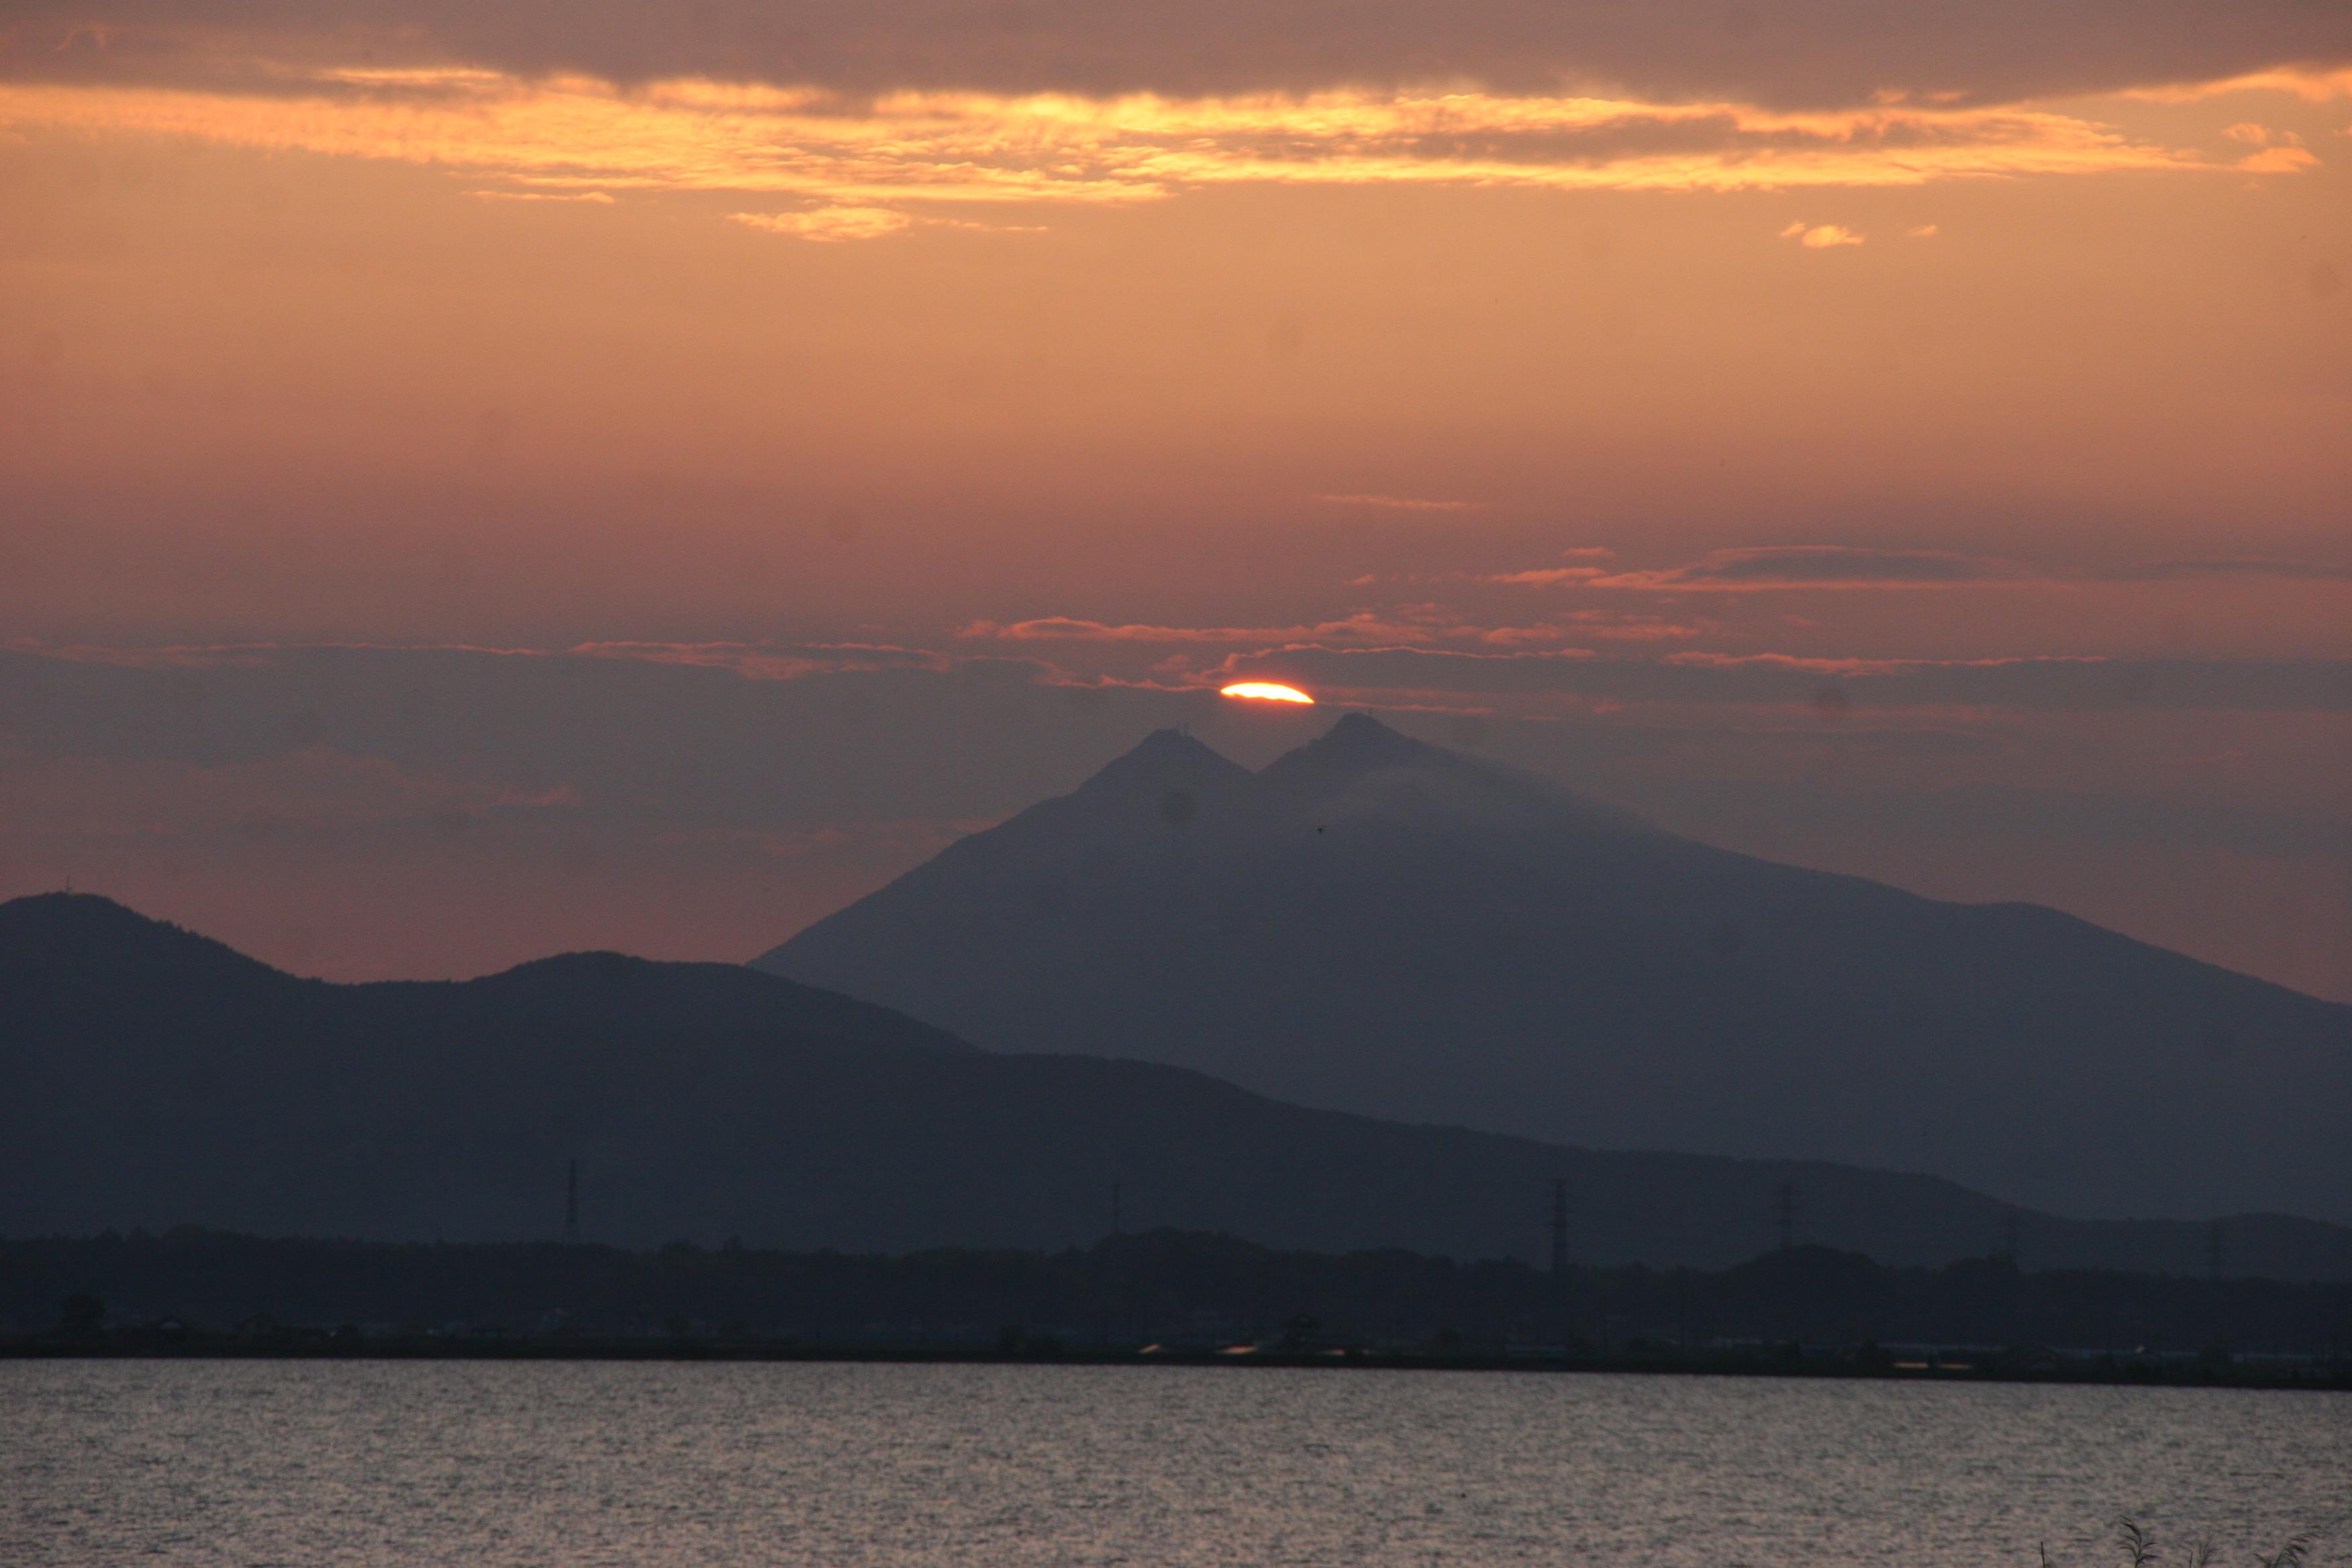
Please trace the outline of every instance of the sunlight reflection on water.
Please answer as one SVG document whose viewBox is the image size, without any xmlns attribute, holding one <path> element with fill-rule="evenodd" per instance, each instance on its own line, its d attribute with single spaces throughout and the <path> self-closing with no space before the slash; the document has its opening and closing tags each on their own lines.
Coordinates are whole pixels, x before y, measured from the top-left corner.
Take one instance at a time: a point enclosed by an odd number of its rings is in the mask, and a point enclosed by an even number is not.
<svg viewBox="0 0 2352 1568">
<path fill-rule="evenodd" d="M 0 1365 L 0 1562 L 13 1564 L 1111 1564 L 1630 1563 L 1633 1564 L 2032 1564 L 2040 1541 L 2062 1565 L 2114 1563 L 2108 1527 L 2128 1511 L 2179 1550 L 2210 1533 L 2227 1564 L 2315 1526 L 2333 1536 L 2318 1564 L 2352 1553 L 2352 1397 L 2313 1394 L 1571 1375 L 992 1366 L 191 1363 L 64 1363 Z"/>
</svg>

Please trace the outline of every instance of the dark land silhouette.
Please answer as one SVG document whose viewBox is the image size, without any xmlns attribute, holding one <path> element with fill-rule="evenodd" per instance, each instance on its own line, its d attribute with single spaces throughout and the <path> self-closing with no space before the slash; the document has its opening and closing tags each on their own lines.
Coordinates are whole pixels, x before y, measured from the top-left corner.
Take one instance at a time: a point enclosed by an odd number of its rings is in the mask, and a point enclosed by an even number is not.
<svg viewBox="0 0 2352 1568">
<path fill-rule="evenodd" d="M 1930 1173 L 2029 1206 L 2088 1215 L 2198 1217 L 2255 1209 L 2352 1223 L 2352 1010 L 2131 940 L 2042 907 L 1943 903 L 1862 879 L 1769 863 L 1675 836 L 1547 781 L 1408 738 L 1353 714 L 1255 774 L 1176 731 L 1158 732 L 1079 788 L 971 837 L 757 960 L 763 970 L 888 1004 L 994 1050 L 1075 1052 L 1181 1064 L 1297 1103 L 1597 1146 L 1837 1162 Z"/>
<path fill-rule="evenodd" d="M 341 985 L 295 978 L 97 897 L 45 894 L 0 908 L 0 1237 L 203 1226 L 270 1235 L 506 1243 L 562 1234 L 570 1163 L 578 1162 L 580 1232 L 590 1241 L 647 1247 L 671 1241 L 890 1253 L 947 1246 L 1055 1249 L 1094 1242 L 1109 1226 L 1114 1184 L 1128 1227 L 1223 1231 L 1262 1245 L 1333 1252 L 1388 1247 L 1461 1258 L 1549 1257 L 1553 1181 L 1569 1184 L 1569 1256 L 1582 1264 L 1727 1267 L 1787 1236 L 1906 1265 L 1939 1265 L 2014 1243 L 2030 1268 L 2097 1267 L 2352 1279 L 2352 1230 L 2310 1221 L 2248 1215 L 2223 1223 L 2082 1221 L 2021 1210 L 1937 1178 L 1811 1163 L 1595 1151 L 1454 1128 L 1404 1124 L 1283 1104 L 1189 1070 L 1131 1060 L 983 1052 L 892 1012 L 733 966 L 655 963 L 610 954 L 569 955 L 468 983 Z"/>
<path fill-rule="evenodd" d="M 0 1242 L 0 1323 L 19 1351 L 98 1346 L 168 1348 L 176 1333 L 258 1352 L 315 1343 L 338 1332 L 348 1342 L 522 1341 L 555 1347 L 581 1342 L 794 1342 L 806 1352 L 941 1343 L 1039 1355 L 1110 1345 L 1214 1352 L 1248 1342 L 1277 1353 L 1384 1347 L 1492 1356 L 1544 1346 L 1627 1357 L 1747 1344 L 1779 1361 L 1790 1342 L 1889 1366 L 1910 1346 L 1970 1347 L 1969 1366 L 2030 1372 L 2103 1357 L 2213 1367 L 2233 1355 L 2310 1357 L 2352 1375 L 2352 1283 L 2301 1284 L 2074 1271 L 2021 1271 L 2005 1259 L 1967 1259 L 1938 1269 L 1883 1268 L 1858 1255 L 1810 1246 L 1773 1251 L 1720 1271 L 1574 1268 L 1557 1277 L 1512 1260 L 1462 1264 L 1392 1249 L 1340 1256 L 1267 1249 L 1220 1235 L 1168 1231 L 1118 1237 L 1059 1253 L 949 1249 L 894 1258 L 677 1245 L 651 1251 L 550 1244 L 396 1245 L 186 1233 Z"/>
</svg>

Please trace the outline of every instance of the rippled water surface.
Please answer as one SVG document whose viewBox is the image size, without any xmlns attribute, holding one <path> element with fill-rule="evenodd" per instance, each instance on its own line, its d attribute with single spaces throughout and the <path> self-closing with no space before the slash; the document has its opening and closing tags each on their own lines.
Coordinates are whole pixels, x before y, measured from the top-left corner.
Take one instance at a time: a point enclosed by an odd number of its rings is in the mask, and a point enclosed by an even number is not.
<svg viewBox="0 0 2352 1568">
<path fill-rule="evenodd" d="M 2315 1526 L 2331 1534 L 2315 1562 L 2352 1563 L 2352 1397 L 2329 1394 L 1574 1375 L 992 1366 L 203 1363 L 0 1364 L 0 1563 L 10 1564 L 2033 1564 L 2038 1542 L 2063 1565 L 2114 1563 L 2106 1528 L 2122 1512 L 2152 1521 L 2177 1564 L 2199 1533 L 2215 1539 L 2228 1565 Z"/>
</svg>

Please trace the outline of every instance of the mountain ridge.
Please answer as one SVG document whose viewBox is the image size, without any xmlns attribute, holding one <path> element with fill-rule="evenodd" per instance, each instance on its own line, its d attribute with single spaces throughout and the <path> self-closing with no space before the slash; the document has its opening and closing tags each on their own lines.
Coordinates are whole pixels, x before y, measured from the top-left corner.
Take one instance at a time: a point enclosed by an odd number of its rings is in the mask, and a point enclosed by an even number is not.
<svg viewBox="0 0 2352 1568">
<path fill-rule="evenodd" d="M 1569 1180 L 1579 1209 L 1572 1247 L 1584 1261 L 1724 1267 L 1768 1247 L 1781 1186 L 1802 1193 L 1800 1236 L 1898 1263 L 1946 1263 L 2000 1244 L 2011 1207 L 1939 1178 L 1833 1165 L 1560 1147 L 1485 1131 L 1300 1109 L 1188 1069 L 1096 1057 L 1004 1056 L 925 1044 L 934 1034 L 867 1005 L 807 992 L 730 966 L 674 965 L 604 954 L 567 955 L 506 973 L 577 993 L 536 1013 L 484 993 L 484 982 L 333 984 L 288 976 L 234 953 L 211 973 L 266 977 L 267 987 L 192 985 L 101 952 L 80 954 L 130 1005 L 27 989 L 37 958 L 72 952 L 68 928 L 128 930 L 151 952 L 184 952 L 180 932 L 105 910 L 0 907 L 0 1236 L 82 1233 L 194 1224 L 261 1233 L 425 1241 L 553 1238 L 568 1162 L 580 1161 L 586 1235 L 636 1247 L 740 1236 L 752 1245 L 899 1252 L 937 1246 L 1059 1247 L 1089 1243 L 1105 1230 L 1110 1184 L 1120 1183 L 1130 1224 L 1225 1231 L 1266 1244 L 1333 1251 L 1396 1247 L 1456 1258 L 1543 1255 L 1552 1181 Z M 2208 1238 L 2201 1226 L 2089 1221 L 2027 1213 L 2018 1220 L 2034 1267 L 2197 1268 Z M 2352 1278 L 2352 1229 L 2249 1215 L 2229 1222 L 2231 1268 L 2284 1278 Z M 713 973 L 809 1007 L 764 1026 L 649 1011 L 666 985 L 695 986 Z"/>
</svg>

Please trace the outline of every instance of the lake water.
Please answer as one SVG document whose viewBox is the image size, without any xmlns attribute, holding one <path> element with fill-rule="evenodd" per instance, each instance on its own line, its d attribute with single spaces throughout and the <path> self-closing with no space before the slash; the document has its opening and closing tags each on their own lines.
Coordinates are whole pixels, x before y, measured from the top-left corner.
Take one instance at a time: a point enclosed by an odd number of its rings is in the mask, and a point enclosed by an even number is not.
<svg viewBox="0 0 2352 1568">
<path fill-rule="evenodd" d="M 2033 1565 L 2039 1542 L 2062 1566 L 2116 1563 L 2110 1522 L 2126 1512 L 2153 1524 L 2174 1568 L 2201 1533 L 2237 1568 L 2300 1530 L 2331 1532 L 2314 1562 L 2352 1563 L 2352 1398 L 2340 1394 L 1585 1375 L 999 1366 L 149 1362 L 0 1363 L 0 1562 L 8 1564 L 1308 1564 L 1976 1565 Z"/>
</svg>

